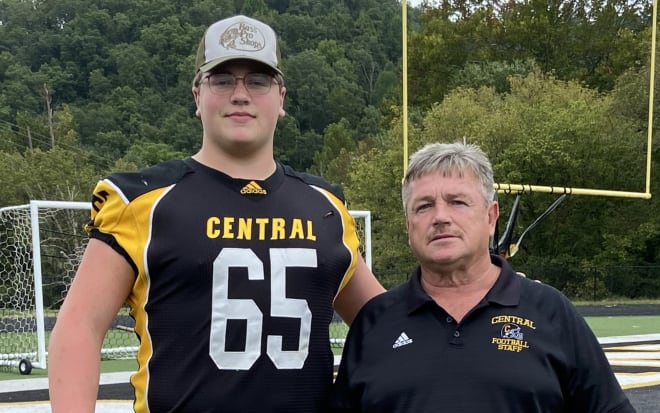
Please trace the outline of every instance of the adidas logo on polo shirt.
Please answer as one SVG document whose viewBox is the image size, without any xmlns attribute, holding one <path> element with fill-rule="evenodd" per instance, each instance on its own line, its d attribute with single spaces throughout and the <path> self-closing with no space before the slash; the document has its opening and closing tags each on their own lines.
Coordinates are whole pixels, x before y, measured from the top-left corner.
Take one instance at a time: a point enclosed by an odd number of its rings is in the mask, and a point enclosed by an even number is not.
<svg viewBox="0 0 660 413">
<path fill-rule="evenodd" d="M 409 338 L 405 332 L 402 332 L 398 338 L 397 338 L 392 347 L 393 348 L 397 348 L 406 345 L 410 344 L 414 341 L 410 338 Z"/>
<path fill-rule="evenodd" d="M 240 190 L 240 193 L 244 195 L 249 194 L 257 194 L 266 195 L 267 191 L 260 186 L 259 184 L 254 181 L 251 181 Z"/>
</svg>

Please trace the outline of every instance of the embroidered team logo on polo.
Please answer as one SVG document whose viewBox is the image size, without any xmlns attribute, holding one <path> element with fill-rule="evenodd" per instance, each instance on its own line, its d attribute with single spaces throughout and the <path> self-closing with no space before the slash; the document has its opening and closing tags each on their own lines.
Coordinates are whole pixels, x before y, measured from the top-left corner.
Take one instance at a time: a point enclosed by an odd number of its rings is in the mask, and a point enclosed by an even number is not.
<svg viewBox="0 0 660 413">
<path fill-rule="evenodd" d="M 491 317 L 491 325 L 502 325 L 499 329 L 499 337 L 493 337 L 491 343 L 497 346 L 497 350 L 503 351 L 520 352 L 529 348 L 529 343 L 524 338 L 523 328 L 531 330 L 535 330 L 536 328 L 534 321 L 517 316 L 505 315 Z"/>
<path fill-rule="evenodd" d="M 241 51 L 256 52 L 264 49 L 266 41 L 264 35 L 256 27 L 244 22 L 240 22 L 229 27 L 223 32 L 220 38 L 220 45 L 228 49 L 233 49 Z"/>
<path fill-rule="evenodd" d="M 521 327 L 515 324 L 506 324 L 502 327 L 501 332 L 501 337 L 504 338 L 509 338 L 519 340 L 523 340 L 523 334 L 521 331 Z"/>
<path fill-rule="evenodd" d="M 267 191 L 260 186 L 259 184 L 254 181 L 251 181 L 240 190 L 240 193 L 244 195 L 251 194 L 266 195 Z"/>
</svg>

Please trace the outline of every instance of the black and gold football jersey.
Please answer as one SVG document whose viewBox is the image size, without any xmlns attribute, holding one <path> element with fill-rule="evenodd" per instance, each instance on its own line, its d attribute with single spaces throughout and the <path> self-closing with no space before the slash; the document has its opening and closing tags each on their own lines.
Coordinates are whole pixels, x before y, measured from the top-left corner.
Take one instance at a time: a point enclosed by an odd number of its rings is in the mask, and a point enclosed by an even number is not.
<svg viewBox="0 0 660 413">
<path fill-rule="evenodd" d="M 136 272 L 136 280 L 128 300 L 140 343 L 137 357 L 139 368 L 130 381 L 135 388 L 135 412 L 313 412 L 322 410 L 332 381 L 333 355 L 330 348 L 328 328 L 333 316 L 333 300 L 352 275 L 358 259 L 358 235 L 340 189 L 315 176 L 298 173 L 279 163 L 275 173 L 265 181 L 236 179 L 189 159 L 163 163 L 138 172 L 114 174 L 98 183 L 93 196 L 92 219 L 87 228 L 91 235 L 107 243 L 126 258 Z"/>
</svg>

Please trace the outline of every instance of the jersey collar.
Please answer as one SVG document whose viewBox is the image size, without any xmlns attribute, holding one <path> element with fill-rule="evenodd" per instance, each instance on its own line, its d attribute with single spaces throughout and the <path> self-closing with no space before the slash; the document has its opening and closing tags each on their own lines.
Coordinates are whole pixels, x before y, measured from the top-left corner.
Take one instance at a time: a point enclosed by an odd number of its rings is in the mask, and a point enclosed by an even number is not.
<svg viewBox="0 0 660 413">
<path fill-rule="evenodd" d="M 212 179 L 219 181 L 224 185 L 235 189 L 238 193 L 247 185 L 256 182 L 259 187 L 264 190 L 266 194 L 273 192 L 281 186 L 285 178 L 284 166 L 280 163 L 276 161 L 276 168 L 273 174 L 264 180 L 259 180 L 236 178 L 230 176 L 219 170 L 207 166 L 197 161 L 192 157 L 188 157 L 183 161 L 197 172 L 207 174 L 212 177 Z"/>
</svg>

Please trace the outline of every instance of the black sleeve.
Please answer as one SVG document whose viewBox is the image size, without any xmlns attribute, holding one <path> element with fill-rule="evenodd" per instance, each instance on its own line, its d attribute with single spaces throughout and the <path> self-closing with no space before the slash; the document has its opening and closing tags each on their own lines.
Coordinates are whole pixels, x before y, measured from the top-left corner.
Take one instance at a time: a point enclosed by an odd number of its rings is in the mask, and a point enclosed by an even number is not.
<svg viewBox="0 0 660 413">
<path fill-rule="evenodd" d="M 565 385 L 567 412 L 584 413 L 635 413 L 634 409 L 621 387 L 603 350 L 595 335 L 584 319 L 566 298 L 562 296 L 564 308 L 565 326 L 569 328 L 565 344 L 572 361 L 573 368 L 568 368 L 569 374 Z"/>
</svg>

